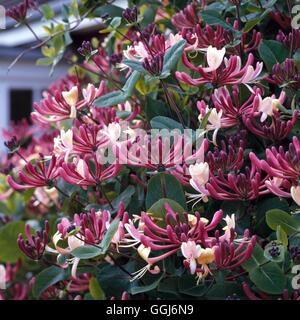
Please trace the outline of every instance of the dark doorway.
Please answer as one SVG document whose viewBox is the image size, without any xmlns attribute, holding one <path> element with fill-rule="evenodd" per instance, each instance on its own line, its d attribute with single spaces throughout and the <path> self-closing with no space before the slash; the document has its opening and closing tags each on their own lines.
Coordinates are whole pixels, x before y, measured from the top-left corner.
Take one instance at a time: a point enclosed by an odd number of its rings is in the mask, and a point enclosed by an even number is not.
<svg viewBox="0 0 300 320">
<path fill-rule="evenodd" d="M 26 89 L 14 89 L 10 90 L 10 120 L 16 122 L 17 122 L 25 118 L 25 119 L 30 120 L 30 114 L 32 110 L 33 97 L 33 93 L 32 90 Z"/>
</svg>

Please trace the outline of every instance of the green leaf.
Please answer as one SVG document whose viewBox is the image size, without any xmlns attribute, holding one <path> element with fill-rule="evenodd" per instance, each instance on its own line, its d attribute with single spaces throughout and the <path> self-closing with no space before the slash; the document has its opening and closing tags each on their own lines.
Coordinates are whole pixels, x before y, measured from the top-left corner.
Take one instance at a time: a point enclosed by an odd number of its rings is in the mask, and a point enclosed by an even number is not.
<svg viewBox="0 0 300 320">
<path fill-rule="evenodd" d="M 268 225 L 271 229 L 276 231 L 277 230 L 277 226 L 280 226 L 284 232 L 288 235 L 290 235 L 296 232 L 300 232 L 300 223 L 289 214 L 286 212 L 282 210 L 276 209 L 272 209 L 267 212 L 266 216 L 266 220 Z"/>
<path fill-rule="evenodd" d="M 166 104 L 163 101 L 159 100 L 150 98 L 152 97 L 147 96 L 146 99 L 146 108 L 145 113 L 146 111 L 147 120 L 150 121 L 154 118 L 160 116 L 167 116 L 168 114 L 168 108 Z"/>
<path fill-rule="evenodd" d="M 144 68 L 141 62 L 127 59 L 125 59 L 121 62 L 123 63 L 132 69 L 137 71 L 143 74 L 146 74 L 147 72 Z"/>
<path fill-rule="evenodd" d="M 129 97 L 130 97 L 132 93 L 134 88 L 140 77 L 140 73 L 136 71 L 134 71 L 127 80 L 123 88 L 123 90 L 128 98 Z"/>
<path fill-rule="evenodd" d="M 168 203 L 173 210 L 181 215 L 185 212 L 185 209 L 175 201 L 171 199 L 163 198 L 154 203 L 147 211 L 151 216 L 156 218 L 158 221 L 158 225 L 163 226 L 165 225 L 165 217 L 167 213 L 166 209 L 165 208 L 165 204 Z"/>
<path fill-rule="evenodd" d="M 107 251 L 114 236 L 118 229 L 120 221 L 119 219 L 115 219 L 110 225 L 102 241 L 101 242 L 100 246 L 103 254 L 105 254 Z"/>
<path fill-rule="evenodd" d="M 217 283 L 214 285 L 212 287 L 205 295 L 206 298 L 210 300 L 225 300 L 228 296 L 232 296 L 235 294 L 239 297 L 243 297 L 244 295 L 243 291 L 240 284 L 236 282 L 228 281 L 226 281 L 222 283 Z"/>
<path fill-rule="evenodd" d="M 129 204 L 135 192 L 135 187 L 131 185 L 130 185 L 120 194 L 111 202 L 112 206 L 115 209 L 111 209 L 109 205 L 102 207 L 103 208 L 108 210 L 112 213 L 116 213 L 118 211 L 121 200 L 124 204 L 125 209 Z"/>
<path fill-rule="evenodd" d="M 130 289 L 130 293 L 133 295 L 142 293 L 151 291 L 152 290 L 156 289 L 162 279 L 164 275 L 163 273 L 159 278 L 152 283 L 148 285 L 144 286 L 139 286 L 133 285 Z"/>
<path fill-rule="evenodd" d="M 43 14 L 45 19 L 48 20 L 52 19 L 55 15 L 55 13 L 52 7 L 48 4 L 43 4 L 40 8 Z"/>
<path fill-rule="evenodd" d="M 232 31 L 237 34 L 241 34 L 242 33 L 233 28 L 233 26 L 225 21 L 223 18 L 219 17 L 219 13 L 215 11 L 211 10 L 204 10 L 202 13 L 202 18 L 204 21 L 205 22 L 210 25 L 220 25 L 224 28 L 228 30 L 228 29 Z"/>
<path fill-rule="evenodd" d="M 175 177 L 169 174 L 159 173 L 151 178 L 148 184 L 147 192 L 146 197 L 146 208 L 149 209 L 154 203 L 163 198 L 171 199 L 177 202 L 184 208 L 186 209 L 186 202 L 184 193 L 181 185 Z"/>
<path fill-rule="evenodd" d="M 273 40 L 262 40 L 258 49 L 259 54 L 261 58 L 264 62 L 266 66 L 268 71 L 271 72 L 272 70 L 273 65 L 277 63 L 281 63 L 287 58 L 289 53 L 287 48 L 281 43 L 277 41 Z"/>
<path fill-rule="evenodd" d="M 286 233 L 281 227 L 281 226 L 278 225 L 277 228 L 276 232 L 277 240 L 281 243 L 282 243 L 284 247 L 287 247 L 288 245 L 288 237 Z"/>
<path fill-rule="evenodd" d="M 40 296 L 46 289 L 60 281 L 64 280 L 68 276 L 66 271 L 62 268 L 56 266 L 52 266 L 46 269 L 45 269 L 38 274 L 35 281 L 32 292 L 33 292 L 34 297 L 38 299 Z"/>
<path fill-rule="evenodd" d="M 248 32 L 252 30 L 252 28 L 253 28 L 265 18 L 272 10 L 273 9 L 267 9 L 258 17 L 254 19 L 248 20 L 246 23 L 243 31 L 247 33 Z"/>
<path fill-rule="evenodd" d="M 176 66 L 178 61 L 182 55 L 186 42 L 185 40 L 180 40 L 170 48 L 167 51 L 164 57 L 164 63 L 162 73 L 167 75 L 171 73 L 169 72 L 174 69 Z"/>
<path fill-rule="evenodd" d="M 245 270 L 249 272 L 249 276 L 251 280 L 259 289 L 267 293 L 278 294 L 282 293 L 282 292 L 285 287 L 286 283 L 286 278 L 283 273 L 283 272 L 275 262 L 270 261 L 265 257 L 264 250 L 258 245 L 256 245 L 252 253 L 251 258 L 241 265 Z"/>
<path fill-rule="evenodd" d="M 98 281 L 95 277 L 92 277 L 89 282 L 89 290 L 91 295 L 94 300 L 105 300 L 105 294 L 102 289 Z"/>
<path fill-rule="evenodd" d="M 120 17 L 114 17 L 111 21 L 109 26 L 113 29 L 114 29 L 118 28 L 121 24 L 122 18 Z"/>
<path fill-rule="evenodd" d="M 36 61 L 36 65 L 43 66 L 48 66 L 52 64 L 53 63 L 53 59 L 51 58 L 46 57 L 44 58 L 40 58 Z"/>
<path fill-rule="evenodd" d="M 261 290 L 264 292 L 272 294 L 281 294 L 286 286 L 286 278 L 283 272 L 276 263 L 270 262 L 260 267 L 255 269 L 249 273 L 250 280 Z"/>
<path fill-rule="evenodd" d="M 113 106 L 126 101 L 126 95 L 120 90 L 116 91 L 110 92 L 107 94 L 106 94 L 95 100 L 94 104 L 98 107 L 108 107 Z"/>
<path fill-rule="evenodd" d="M 124 102 L 129 98 L 131 97 L 133 90 L 134 89 L 136 84 L 140 77 L 140 73 L 136 71 L 135 70 L 127 80 L 122 90 L 111 92 L 95 100 L 94 104 L 98 107 L 108 107 L 116 105 Z"/>
<path fill-rule="evenodd" d="M 282 199 L 278 197 L 271 197 L 262 200 L 258 202 L 256 209 L 254 229 L 254 234 L 258 235 L 265 238 L 269 236 L 272 231 L 271 230 L 268 226 L 266 222 L 266 212 L 272 209 L 276 209 L 287 210 L 289 209 L 288 203 L 286 199 Z"/>
<path fill-rule="evenodd" d="M 152 128 L 161 130 L 162 129 L 170 129 L 168 130 L 178 129 L 181 131 L 185 130 L 184 129 L 182 125 L 178 122 L 170 118 L 163 116 L 156 116 L 158 117 L 154 117 L 150 122 Z"/>
<path fill-rule="evenodd" d="M 8 262 L 12 263 L 16 262 L 19 258 L 24 258 L 23 254 L 20 250 L 17 244 L 17 240 L 18 236 L 20 233 L 24 233 L 25 223 L 22 221 L 14 221 L 7 224 L 0 228 L 0 261 L 4 262 Z"/>
<path fill-rule="evenodd" d="M 208 287 L 204 284 L 202 283 L 197 285 L 197 281 L 194 276 L 183 276 L 178 279 L 178 291 L 183 294 L 194 297 L 202 297 L 207 291 Z"/>
<path fill-rule="evenodd" d="M 258 245 L 256 245 L 253 250 L 251 257 L 247 261 L 242 264 L 242 266 L 246 271 L 250 272 L 258 267 L 263 264 L 267 262 L 268 260 L 265 258 L 263 249 Z"/>
<path fill-rule="evenodd" d="M 99 247 L 94 246 L 90 245 L 84 245 L 86 246 L 81 246 L 74 249 L 71 253 L 74 257 L 81 259 L 89 259 L 93 258 L 102 254 L 102 249 Z"/>
</svg>

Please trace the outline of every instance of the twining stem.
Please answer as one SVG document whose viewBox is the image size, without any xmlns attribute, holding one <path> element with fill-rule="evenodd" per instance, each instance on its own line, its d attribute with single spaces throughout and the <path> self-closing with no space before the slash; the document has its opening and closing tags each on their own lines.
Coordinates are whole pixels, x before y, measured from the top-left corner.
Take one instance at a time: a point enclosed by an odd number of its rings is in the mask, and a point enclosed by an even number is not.
<svg viewBox="0 0 300 320">
<path fill-rule="evenodd" d="M 41 40 L 37 35 L 28 22 L 25 22 L 24 24 L 30 31 L 34 36 L 38 42 L 41 42 Z"/>
<path fill-rule="evenodd" d="M 71 199 L 71 196 L 70 195 L 66 193 L 56 185 L 54 185 L 54 188 L 65 197 L 69 199 Z M 76 202 L 83 207 L 85 207 L 85 204 L 84 204 L 79 200 L 75 197 L 74 200 Z"/>
<path fill-rule="evenodd" d="M 236 10 L 238 22 L 239 30 L 240 30 L 242 25 L 240 13 L 240 4 L 237 4 L 236 6 Z"/>
<path fill-rule="evenodd" d="M 101 184 L 99 184 L 99 190 L 104 197 L 107 202 L 109 205 L 112 211 L 113 209 L 114 211 L 114 208 L 110 200 L 107 196 Z"/>
<path fill-rule="evenodd" d="M 166 97 L 167 101 L 172 109 L 174 110 L 180 122 L 184 129 L 185 126 L 184 123 L 184 120 L 176 103 L 174 99 L 173 100 L 173 96 L 169 93 L 167 85 L 165 84 L 163 80 L 160 80 L 160 82 L 164 91 L 164 93 Z"/>
<path fill-rule="evenodd" d="M 14 152 L 22 159 L 24 160 L 26 164 L 28 164 L 28 160 L 27 162 L 26 158 L 24 158 L 22 154 L 18 151 Z"/>
</svg>

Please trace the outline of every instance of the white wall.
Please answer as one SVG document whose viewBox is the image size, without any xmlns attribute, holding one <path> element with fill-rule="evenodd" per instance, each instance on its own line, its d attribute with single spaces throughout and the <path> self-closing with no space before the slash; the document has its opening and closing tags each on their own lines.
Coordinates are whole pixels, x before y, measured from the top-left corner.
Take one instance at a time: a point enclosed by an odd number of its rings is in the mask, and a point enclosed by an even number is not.
<svg viewBox="0 0 300 320">
<path fill-rule="evenodd" d="M 7 73 L 7 69 L 12 60 L 0 60 L 0 132 L 9 126 L 10 118 L 10 112 L 9 108 L 10 104 L 10 100 L 9 93 L 11 89 L 31 89 L 33 92 L 33 101 L 39 101 L 41 97 L 41 91 L 49 86 L 48 85 L 66 74 L 68 67 L 63 65 L 56 68 L 52 77 L 49 77 L 49 67 L 44 67 L 36 66 L 34 61 L 20 61 Z M 0 151 L 4 150 L 3 140 L 0 136 Z"/>
</svg>

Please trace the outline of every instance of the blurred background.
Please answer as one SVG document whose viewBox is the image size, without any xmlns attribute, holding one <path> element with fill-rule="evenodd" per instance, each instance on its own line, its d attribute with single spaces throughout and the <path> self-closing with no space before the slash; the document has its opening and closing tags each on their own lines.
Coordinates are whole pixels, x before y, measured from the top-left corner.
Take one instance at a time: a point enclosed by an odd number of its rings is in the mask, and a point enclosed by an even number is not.
<svg viewBox="0 0 300 320">
<path fill-rule="evenodd" d="M 9 126 L 11 122 L 17 122 L 25 118 L 29 120 L 30 115 L 33 106 L 33 102 L 41 99 L 43 90 L 51 83 L 62 76 L 67 72 L 69 65 L 64 59 L 56 66 L 53 75 L 49 75 L 49 67 L 37 66 L 35 61 L 42 57 L 40 48 L 26 52 L 18 62 L 10 69 L 8 68 L 14 60 L 27 49 L 33 47 L 37 42 L 32 32 L 24 25 L 18 25 L 16 21 L 6 16 L 5 29 L 0 29 L 0 132 Z M 70 50 L 76 50 L 81 44 L 84 39 L 98 35 L 98 31 L 103 27 L 101 18 L 92 20 L 86 19 L 70 34 L 73 42 Z M 47 35 L 42 26 L 48 23 L 41 20 L 41 14 L 37 11 L 30 11 L 28 21 L 35 34 L 41 39 L 44 39 Z M 39 5 L 49 4 L 55 13 L 55 19 L 61 20 L 61 6 L 70 4 L 72 0 L 51 0 L 53 1 L 38 0 Z M 22 2 L 17 0 L 0 0 L 0 6 L 6 10 Z M 123 0 L 117 0 L 113 4 L 123 8 L 127 6 L 127 1 Z M 2 138 L 0 138 L 0 152 L 5 149 Z"/>
</svg>

